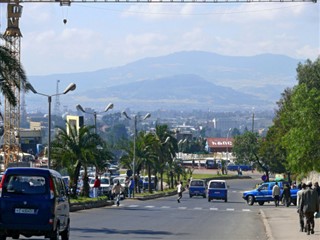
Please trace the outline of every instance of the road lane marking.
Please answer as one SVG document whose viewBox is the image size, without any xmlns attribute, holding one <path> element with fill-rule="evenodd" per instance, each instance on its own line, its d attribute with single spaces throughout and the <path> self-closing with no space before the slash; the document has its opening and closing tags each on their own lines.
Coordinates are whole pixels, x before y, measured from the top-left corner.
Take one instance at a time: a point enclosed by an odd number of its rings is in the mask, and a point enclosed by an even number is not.
<svg viewBox="0 0 320 240">
<path fill-rule="evenodd" d="M 145 208 L 154 208 L 154 206 L 145 206 Z"/>
<path fill-rule="evenodd" d="M 210 210 L 218 211 L 218 208 L 210 208 Z"/>
<path fill-rule="evenodd" d="M 138 205 L 130 205 L 127 207 L 134 208 L 140 206 Z"/>
<path fill-rule="evenodd" d="M 248 209 L 242 209 L 243 212 L 250 212 L 252 210 Z"/>
<path fill-rule="evenodd" d="M 227 208 L 226 211 L 234 211 L 234 208 Z"/>
<path fill-rule="evenodd" d="M 160 208 L 166 209 L 170 208 L 170 206 L 163 206 Z"/>
<path fill-rule="evenodd" d="M 183 209 L 187 209 L 187 207 L 178 207 L 178 209 L 185 210 Z"/>
</svg>

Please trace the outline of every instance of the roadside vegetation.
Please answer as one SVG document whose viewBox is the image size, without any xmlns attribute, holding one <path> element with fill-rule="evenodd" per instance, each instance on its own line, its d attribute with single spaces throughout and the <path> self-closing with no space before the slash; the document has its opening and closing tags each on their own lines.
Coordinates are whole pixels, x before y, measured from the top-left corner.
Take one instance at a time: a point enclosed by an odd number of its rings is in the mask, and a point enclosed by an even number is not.
<svg viewBox="0 0 320 240">
<path fill-rule="evenodd" d="M 278 108 L 272 125 L 268 130 L 266 137 L 261 137 L 255 132 L 248 131 L 241 135 L 235 137 L 233 149 L 233 153 L 240 162 L 249 162 L 253 163 L 268 176 L 270 172 L 275 173 L 286 173 L 289 177 L 293 174 L 302 177 L 312 171 L 320 172 L 320 150 L 318 146 L 320 141 L 320 123 L 319 119 L 320 115 L 320 57 L 314 62 L 307 60 L 304 64 L 300 63 L 297 68 L 297 78 L 298 84 L 292 88 L 285 89 L 278 103 Z"/>
</svg>

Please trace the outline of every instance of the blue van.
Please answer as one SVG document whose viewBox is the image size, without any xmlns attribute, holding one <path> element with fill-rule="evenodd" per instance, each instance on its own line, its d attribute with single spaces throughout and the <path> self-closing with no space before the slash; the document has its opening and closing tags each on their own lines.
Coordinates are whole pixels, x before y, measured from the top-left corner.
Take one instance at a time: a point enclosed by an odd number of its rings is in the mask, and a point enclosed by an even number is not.
<svg viewBox="0 0 320 240">
<path fill-rule="evenodd" d="M 214 199 L 223 200 L 226 202 L 227 202 L 228 198 L 228 189 L 225 180 L 210 180 L 208 184 L 208 202 L 209 202 Z"/>
<path fill-rule="evenodd" d="M 189 195 L 191 199 L 194 196 L 203 196 L 203 198 L 206 198 L 206 181 L 201 179 L 194 179 L 190 181 L 189 190 Z"/>
<path fill-rule="evenodd" d="M 61 175 L 54 170 L 41 168 L 8 168 L 4 174 L 0 186 L 0 240 L 5 240 L 8 236 L 17 239 L 22 235 L 28 238 L 32 236 L 43 236 L 52 240 L 56 240 L 60 238 L 63 240 L 69 240 L 70 223 L 69 208 L 69 198 L 65 183 Z"/>
</svg>

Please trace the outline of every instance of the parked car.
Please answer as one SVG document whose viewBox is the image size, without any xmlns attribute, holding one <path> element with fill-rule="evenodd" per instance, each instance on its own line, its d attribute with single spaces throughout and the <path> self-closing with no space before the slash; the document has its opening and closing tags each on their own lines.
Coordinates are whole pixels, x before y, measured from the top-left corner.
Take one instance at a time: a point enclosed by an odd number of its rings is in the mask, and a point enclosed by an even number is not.
<svg viewBox="0 0 320 240">
<path fill-rule="evenodd" d="M 203 198 L 206 198 L 207 194 L 206 193 L 206 181 L 201 179 L 194 179 L 190 181 L 189 192 L 189 194 L 190 198 L 194 196 L 203 196 Z"/>
<path fill-rule="evenodd" d="M 149 180 L 148 176 L 147 176 L 143 178 L 143 190 L 144 190 L 148 189 L 149 185 Z M 151 176 L 151 189 L 155 189 L 155 177 L 153 176 Z"/>
<path fill-rule="evenodd" d="M 20 235 L 30 238 L 32 236 L 43 236 L 52 240 L 57 240 L 61 236 L 61 240 L 68 240 L 70 228 L 69 203 L 68 193 L 62 176 L 54 170 L 41 168 L 9 168 L 5 171 L 0 187 L 0 239 L 6 239 L 8 236 L 18 240 Z"/>
<path fill-rule="evenodd" d="M 275 183 L 276 182 L 264 182 L 255 189 L 243 192 L 243 194 L 242 198 L 246 201 L 248 205 L 253 205 L 256 201 L 259 205 L 263 205 L 266 202 L 273 202 L 274 200 L 273 196 L 272 195 L 272 188 L 274 187 Z M 290 190 L 290 196 L 291 194 L 290 201 L 295 205 L 296 205 L 297 199 L 297 193 L 299 189 L 295 188 L 291 189 Z M 283 188 L 286 183 L 279 180 L 278 184 L 280 188 L 280 200 L 282 200 L 283 196 Z"/>
<path fill-rule="evenodd" d="M 207 159 L 205 163 L 205 168 L 210 169 L 217 169 L 218 167 L 217 161 L 214 159 Z"/>
<path fill-rule="evenodd" d="M 210 180 L 208 184 L 208 191 L 207 189 L 208 200 L 209 202 L 214 199 L 223 200 L 226 202 L 227 202 L 228 198 L 228 188 L 225 180 Z"/>
<path fill-rule="evenodd" d="M 229 163 L 227 167 L 227 170 L 230 171 L 237 171 L 241 169 L 241 171 L 250 171 L 254 168 L 250 165 L 246 165 L 242 164 L 238 165 L 240 164 Z"/>
</svg>

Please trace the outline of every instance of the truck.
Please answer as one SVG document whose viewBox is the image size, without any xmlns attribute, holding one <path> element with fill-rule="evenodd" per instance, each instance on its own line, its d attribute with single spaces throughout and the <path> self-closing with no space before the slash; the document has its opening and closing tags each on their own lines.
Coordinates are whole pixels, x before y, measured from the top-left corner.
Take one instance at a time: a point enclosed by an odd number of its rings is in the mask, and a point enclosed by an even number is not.
<svg viewBox="0 0 320 240">
<path fill-rule="evenodd" d="M 271 202 L 275 201 L 272 195 L 272 189 L 274 186 L 276 182 L 274 181 L 272 182 L 265 182 L 261 184 L 255 189 L 243 192 L 243 194 L 242 198 L 246 201 L 248 205 L 253 205 L 256 201 L 259 205 L 263 205 L 266 202 Z M 290 191 L 291 199 L 291 203 L 295 205 L 296 205 L 297 199 L 297 193 L 299 189 L 297 188 L 291 188 Z M 283 195 L 283 189 L 286 182 L 281 181 L 277 183 L 280 188 L 280 201 L 282 201 Z"/>
</svg>

